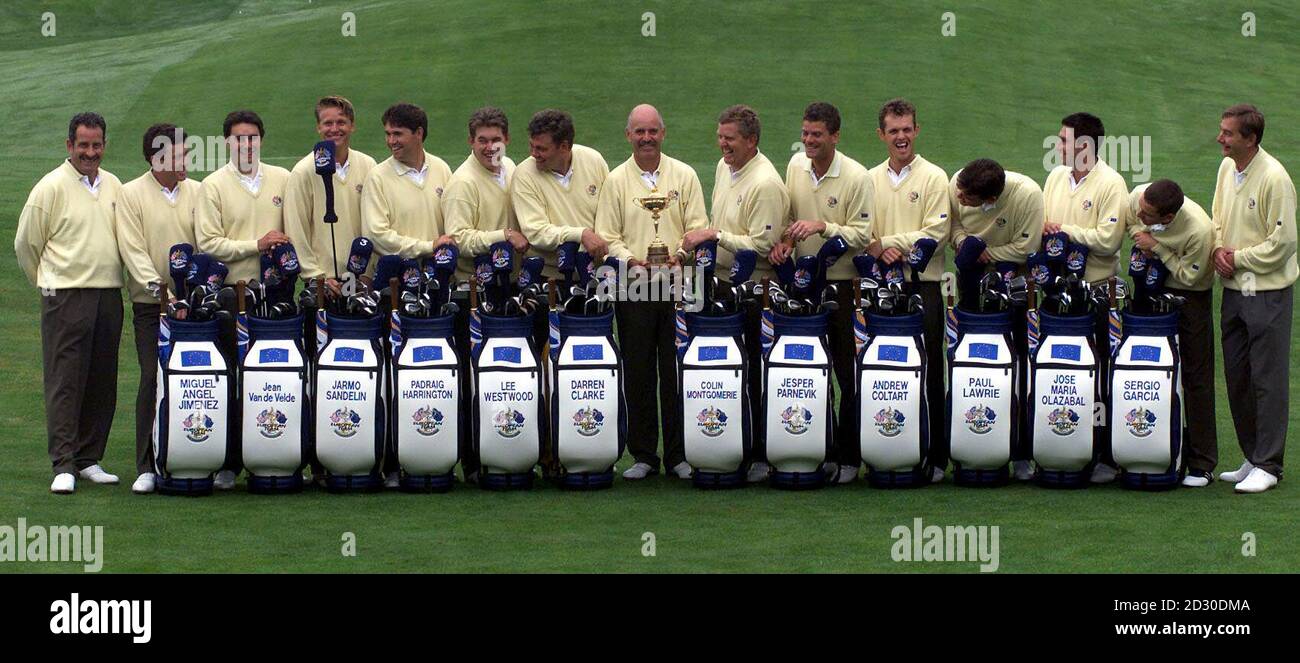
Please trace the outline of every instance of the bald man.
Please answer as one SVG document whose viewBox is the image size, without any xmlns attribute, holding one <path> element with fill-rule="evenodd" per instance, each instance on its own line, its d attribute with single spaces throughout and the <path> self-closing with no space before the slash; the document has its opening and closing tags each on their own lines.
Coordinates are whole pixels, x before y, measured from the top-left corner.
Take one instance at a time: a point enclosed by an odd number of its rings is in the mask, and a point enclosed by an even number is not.
<svg viewBox="0 0 1300 663">
<path fill-rule="evenodd" d="M 686 231 L 707 227 L 708 222 L 700 182 L 693 167 L 661 153 L 666 128 L 658 110 L 644 103 L 631 110 L 625 131 L 633 155 L 613 170 L 602 187 L 596 210 L 595 230 L 608 244 L 609 254 L 629 266 L 633 278 L 645 278 L 647 251 L 657 234 L 651 214 L 636 203 L 639 198 L 655 193 L 669 197 L 669 205 L 659 216 L 658 237 L 666 246 L 677 247 Z M 663 433 L 663 464 L 681 479 L 691 477 L 681 441 L 676 382 L 673 301 L 631 301 L 623 298 L 616 307 L 619 341 L 626 373 L 625 382 L 629 407 L 629 449 L 636 462 L 623 475 L 626 480 L 638 480 L 659 472 L 658 438 Z M 656 406 L 656 380 L 658 385 L 658 402 Z M 644 294 L 649 288 L 636 290 Z"/>
</svg>

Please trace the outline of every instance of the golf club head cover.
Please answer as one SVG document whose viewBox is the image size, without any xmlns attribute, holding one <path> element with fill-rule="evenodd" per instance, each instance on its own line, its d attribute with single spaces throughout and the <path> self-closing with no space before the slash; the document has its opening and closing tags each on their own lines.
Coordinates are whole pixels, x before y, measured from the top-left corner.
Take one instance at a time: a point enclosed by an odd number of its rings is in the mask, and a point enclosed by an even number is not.
<svg viewBox="0 0 1300 663">
<path fill-rule="evenodd" d="M 978 260 L 988 246 L 983 239 L 972 235 L 963 240 L 954 257 L 954 264 L 959 272 L 978 272 L 983 271 L 983 265 Z"/>
<path fill-rule="evenodd" d="M 228 276 L 228 268 L 226 264 L 216 259 L 211 259 L 208 274 L 207 283 L 219 289 L 225 285 L 225 281 Z"/>
<path fill-rule="evenodd" d="M 579 283 L 585 286 L 592 277 L 593 266 L 593 259 L 591 255 L 585 251 L 579 250 L 575 256 L 575 266 Z"/>
<path fill-rule="evenodd" d="M 1148 259 L 1141 249 L 1136 246 L 1134 246 L 1131 252 L 1130 257 L 1128 275 L 1136 280 L 1144 278 L 1148 264 Z"/>
<path fill-rule="evenodd" d="M 484 253 L 475 256 L 473 261 L 474 267 L 474 277 L 477 285 L 485 285 L 491 281 L 494 273 L 492 267 L 492 259 L 490 253 Z"/>
<path fill-rule="evenodd" d="M 169 250 L 169 273 L 172 278 L 174 291 L 173 296 L 179 297 L 184 291 L 183 287 L 188 274 L 194 250 L 193 245 L 186 243 L 180 243 L 172 246 Z"/>
<path fill-rule="evenodd" d="M 403 279 L 403 260 L 400 255 L 394 254 L 381 256 L 377 262 L 374 280 L 375 288 L 380 289 L 386 287 L 392 278 Z"/>
<path fill-rule="evenodd" d="M 795 276 L 795 263 L 793 257 L 788 257 L 784 262 L 773 265 L 778 281 L 784 286 L 788 287 L 794 282 Z"/>
<path fill-rule="evenodd" d="M 747 281 L 750 279 L 756 267 L 757 259 L 757 254 L 754 250 L 742 249 L 735 253 L 732 266 L 729 275 L 729 280 L 732 285 L 738 285 Z"/>
<path fill-rule="evenodd" d="M 1068 234 L 1062 231 L 1045 235 L 1042 242 L 1042 251 L 1046 257 L 1047 264 L 1058 274 L 1063 275 L 1062 268 L 1070 241 Z"/>
<path fill-rule="evenodd" d="M 1087 246 L 1079 243 L 1071 242 L 1067 247 L 1065 263 L 1064 261 L 1066 274 L 1073 274 L 1083 279 L 1086 268 L 1089 251 Z"/>
<path fill-rule="evenodd" d="M 423 275 L 423 271 L 417 259 L 404 259 L 401 264 L 401 286 L 404 291 L 416 291 L 419 289 Z"/>
<path fill-rule="evenodd" d="M 373 243 L 367 237 L 357 237 L 352 242 L 347 263 L 346 270 L 358 276 L 362 275 L 367 271 L 373 252 Z"/>
<path fill-rule="evenodd" d="M 334 204 L 333 176 L 336 171 L 336 146 L 332 140 L 324 140 L 316 143 L 313 148 L 315 173 L 322 178 L 325 195 L 325 213 L 323 221 L 330 224 L 338 222 Z"/>
<path fill-rule="evenodd" d="M 835 235 L 825 241 L 818 251 L 817 256 L 819 267 L 819 273 L 824 276 L 837 261 L 842 256 L 848 251 L 849 247 L 846 241 L 840 235 Z"/>
<path fill-rule="evenodd" d="M 820 263 L 817 255 L 806 255 L 798 258 L 795 262 L 795 268 L 793 278 L 793 290 L 802 295 L 811 295 L 814 291 L 819 279 L 819 272 L 818 267 Z"/>
<path fill-rule="evenodd" d="M 703 269 L 706 278 L 710 278 L 714 275 L 716 268 L 717 244 L 717 240 L 710 240 L 697 245 L 695 252 L 695 263 L 698 268 Z"/>
<path fill-rule="evenodd" d="M 938 241 L 932 238 L 924 237 L 916 241 L 910 251 L 907 257 L 907 261 L 912 270 L 913 281 L 919 280 L 919 273 L 925 271 L 938 248 Z"/>
<path fill-rule="evenodd" d="M 875 279 L 879 283 L 882 277 L 878 267 L 878 262 L 876 258 L 866 252 L 853 257 L 853 263 L 860 278 L 870 278 Z"/>
<path fill-rule="evenodd" d="M 906 282 L 903 265 L 903 261 L 900 260 L 884 268 L 883 275 L 883 280 L 882 284 L 891 284 L 893 283 L 902 284 Z"/>
<path fill-rule="evenodd" d="M 292 298 L 298 277 L 301 272 L 301 268 L 298 256 L 295 249 L 291 243 L 285 243 L 275 247 L 272 252 L 272 259 L 276 264 L 282 280 L 280 295 L 283 299 L 287 300 Z"/>
<path fill-rule="evenodd" d="M 196 253 L 191 256 L 191 258 L 185 280 L 186 285 L 190 288 L 194 288 L 206 284 L 208 276 L 210 272 L 211 258 L 209 254 L 203 253 Z"/>
<path fill-rule="evenodd" d="M 440 274 L 449 274 L 454 272 L 459 258 L 459 248 L 454 244 L 445 244 L 436 248 L 433 255 L 433 259 L 434 271 Z"/>
<path fill-rule="evenodd" d="M 1051 271 L 1046 261 L 1046 255 L 1040 251 L 1031 253 L 1026 257 L 1026 267 L 1029 278 L 1035 283 L 1037 287 L 1041 288 L 1047 284 L 1051 277 Z"/>
<path fill-rule="evenodd" d="M 1012 279 L 1017 275 L 1018 267 L 1016 263 L 1008 261 L 997 261 L 994 266 L 995 271 L 999 274 L 1005 284 L 1009 284 Z"/>
<path fill-rule="evenodd" d="M 566 280 L 572 280 L 572 275 L 576 268 L 576 256 L 578 252 L 579 242 L 566 242 L 559 245 L 556 252 L 557 270 L 564 276 Z"/>
<path fill-rule="evenodd" d="M 494 275 L 501 274 L 509 274 L 513 267 L 514 250 L 512 245 L 506 241 L 490 244 L 489 251 L 491 268 Z"/>
<path fill-rule="evenodd" d="M 1158 257 L 1152 257 L 1147 260 L 1147 265 L 1144 283 L 1147 296 L 1157 296 L 1163 294 L 1169 271 Z"/>
<path fill-rule="evenodd" d="M 543 280 L 542 272 L 545 266 L 544 259 L 540 256 L 529 256 L 523 260 L 517 283 L 518 287 L 524 288 L 535 283 L 541 283 Z"/>
</svg>

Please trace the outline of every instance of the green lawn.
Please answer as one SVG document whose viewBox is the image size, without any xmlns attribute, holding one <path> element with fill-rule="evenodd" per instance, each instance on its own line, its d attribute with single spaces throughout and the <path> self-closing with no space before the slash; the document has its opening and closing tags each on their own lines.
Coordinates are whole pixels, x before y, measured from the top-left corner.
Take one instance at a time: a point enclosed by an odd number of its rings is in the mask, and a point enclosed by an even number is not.
<svg viewBox="0 0 1300 663">
<path fill-rule="evenodd" d="M 951 173 L 972 158 L 987 156 L 1043 182 L 1043 141 L 1071 111 L 1087 110 L 1102 117 L 1110 134 L 1152 137 L 1152 178 L 1171 177 L 1208 210 L 1219 154 L 1214 139 L 1220 110 L 1241 100 L 1258 104 L 1269 118 L 1265 146 L 1283 163 L 1300 172 L 1294 87 L 1300 68 L 1294 45 L 1300 10 L 1292 2 L 1255 2 L 1258 37 L 1242 37 L 1241 10 L 1209 2 L 961 3 L 474 2 L 468 0 L 360 2 L 208 2 L 195 9 L 174 2 L 16 2 L 0 7 L 0 90 L 7 106 L 0 127 L 0 235 L 11 239 L 28 189 L 63 158 L 66 123 L 73 113 L 93 108 L 107 117 L 110 142 L 105 167 L 127 181 L 144 170 L 138 136 L 154 121 L 174 121 L 195 134 L 219 134 L 222 117 L 235 107 L 254 107 L 267 122 L 266 161 L 288 168 L 315 142 L 311 103 L 326 93 L 344 94 L 357 104 L 360 128 L 353 144 L 379 159 L 386 158 L 378 117 L 398 99 L 421 104 L 432 116 L 428 149 L 455 166 L 465 158 L 465 121 L 472 109 L 490 102 L 505 109 L 517 126 L 511 157 L 524 159 L 527 117 L 540 107 L 565 107 L 575 115 L 579 142 L 599 149 L 614 166 L 629 154 L 621 133 L 628 109 L 640 101 L 656 103 L 669 125 L 666 151 L 692 164 L 710 191 L 718 153 L 713 136 L 718 111 L 735 102 L 753 104 L 764 121 L 763 149 L 781 169 L 798 137 L 802 107 L 819 98 L 837 103 L 845 117 L 841 150 L 870 166 L 886 157 L 872 130 L 880 103 L 904 95 L 919 106 L 918 151 Z M 1236 496 L 1228 484 L 1164 494 L 1134 494 L 1113 486 L 1063 493 L 1023 486 L 982 492 L 942 484 L 915 491 L 887 492 L 856 486 L 792 495 L 764 488 L 710 494 L 662 477 L 596 494 L 565 494 L 547 486 L 527 494 L 485 494 L 462 486 L 448 495 L 292 496 L 268 499 L 237 492 L 196 500 L 131 496 L 135 362 L 129 322 L 122 341 L 117 418 L 105 463 L 125 484 L 108 488 L 83 483 L 74 497 L 50 496 L 41 385 L 37 294 L 9 258 L 0 268 L 0 523 L 104 525 L 106 571 L 877 571 L 972 571 L 973 564 L 899 564 L 890 560 L 890 529 L 899 524 L 999 525 L 1002 572 L 1293 572 L 1300 562 L 1294 516 L 1300 501 L 1288 483 L 1262 496 Z M 1240 463 L 1220 373 L 1218 418 L 1222 468 Z M 81 565 L 9 565 L 0 571 L 77 571 Z M 41 37 L 41 13 L 56 13 L 57 37 Z M 356 13 L 356 38 L 339 36 L 345 10 Z M 357 557 L 340 555 L 342 533 L 357 534 Z M 942 13 L 956 13 L 957 36 L 941 37 Z M 1258 556 L 1242 557 L 1241 536 L 1257 535 Z M 641 556 L 643 532 L 655 533 L 657 556 Z M 655 12 L 656 37 L 641 36 L 644 11 Z"/>
</svg>

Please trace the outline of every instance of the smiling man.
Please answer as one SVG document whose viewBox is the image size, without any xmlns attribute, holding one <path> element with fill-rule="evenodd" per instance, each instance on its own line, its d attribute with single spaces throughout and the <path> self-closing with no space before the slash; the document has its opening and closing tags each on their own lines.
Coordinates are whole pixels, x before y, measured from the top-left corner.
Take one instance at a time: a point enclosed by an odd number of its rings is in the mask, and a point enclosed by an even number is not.
<svg viewBox="0 0 1300 663">
<path fill-rule="evenodd" d="M 445 230 L 442 203 L 445 190 L 452 173 L 445 161 L 427 152 L 424 147 L 428 129 L 428 116 L 421 107 L 407 103 L 399 103 L 387 108 L 381 119 L 391 156 L 375 167 L 363 185 L 361 208 L 363 234 L 371 239 L 380 255 L 396 254 L 408 259 L 432 254 L 438 246 L 455 242 Z"/>
<path fill-rule="evenodd" d="M 1234 426 L 1246 462 L 1237 470 L 1219 475 L 1223 480 L 1236 482 L 1236 492 L 1259 493 L 1274 487 L 1282 476 L 1289 417 L 1289 375 L 1294 283 L 1300 271 L 1297 267 L 1296 190 L 1284 166 L 1261 147 L 1265 126 L 1263 114 L 1253 105 L 1241 104 L 1226 109 L 1221 116 L 1218 140 L 1224 157 L 1218 172 L 1211 214 L 1215 230 L 1213 263 L 1224 284 L 1220 320 L 1226 383 Z"/>
<path fill-rule="evenodd" d="M 923 301 L 927 358 L 927 393 L 931 436 L 930 459 L 932 481 L 942 480 L 949 458 L 947 435 L 935 432 L 945 431 L 946 400 L 944 390 L 944 309 L 940 286 L 945 263 L 944 244 L 950 230 L 948 179 L 942 168 L 928 161 L 915 152 L 915 145 L 920 129 L 914 104 L 899 98 L 885 102 L 878 114 L 878 138 L 887 146 L 888 158 L 870 170 L 875 196 L 872 240 L 866 251 L 888 265 L 904 260 L 918 240 L 927 237 L 938 241 L 938 247 L 926 268 L 919 276 L 919 292 Z"/>
<path fill-rule="evenodd" d="M 41 289 L 41 332 L 48 453 L 55 477 L 49 490 L 57 494 L 73 493 L 77 476 L 100 484 L 116 484 L 119 479 L 100 468 L 116 407 L 118 350 L 123 314 L 121 297 L 122 265 L 116 242 L 114 208 L 122 185 L 118 178 L 100 167 L 106 144 L 106 123 L 100 114 L 91 112 L 75 115 L 69 123 L 66 143 L 67 159 L 35 184 L 20 214 L 14 245 L 17 261 L 31 285 Z"/>
</svg>

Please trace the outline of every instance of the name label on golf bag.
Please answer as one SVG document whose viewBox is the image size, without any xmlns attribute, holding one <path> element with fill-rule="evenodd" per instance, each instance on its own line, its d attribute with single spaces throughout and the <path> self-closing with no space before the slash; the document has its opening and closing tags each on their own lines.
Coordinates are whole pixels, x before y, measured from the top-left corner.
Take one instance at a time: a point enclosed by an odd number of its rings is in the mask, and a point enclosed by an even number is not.
<svg viewBox="0 0 1300 663">
<path fill-rule="evenodd" d="M 952 459 L 964 469 L 999 469 L 1010 461 L 1015 416 L 1014 395 L 1015 360 L 1004 335 L 990 334 L 965 334 L 961 338 L 951 363 L 949 387 L 949 421 Z"/>
<path fill-rule="evenodd" d="M 860 396 L 859 415 L 860 453 L 865 464 L 878 471 L 908 471 L 921 466 L 930 445 L 923 373 L 924 353 L 917 338 L 908 336 L 873 336 L 860 354 L 858 386 Z"/>
<path fill-rule="evenodd" d="M 1177 471 L 1181 463 L 1182 412 L 1177 348 L 1168 337 L 1131 335 L 1124 339 L 1114 359 L 1110 412 L 1112 451 L 1116 463 L 1127 472 L 1145 474 L 1166 474 Z"/>
<path fill-rule="evenodd" d="M 304 462 L 303 451 L 305 384 L 306 376 L 303 357 L 296 344 L 289 340 L 255 340 L 244 360 L 241 382 L 243 399 L 242 444 L 243 465 L 255 476 L 290 476 L 300 470 Z"/>
<path fill-rule="evenodd" d="M 315 381 L 316 394 L 314 424 L 317 460 L 333 475 L 351 476 L 369 474 L 376 470 L 381 460 L 385 410 L 381 393 L 382 355 L 374 339 L 332 338 L 318 357 Z"/>
<path fill-rule="evenodd" d="M 684 451 L 687 462 L 695 469 L 710 472 L 727 473 L 737 471 L 746 459 L 750 443 L 747 419 L 748 399 L 745 386 L 745 366 L 743 352 L 733 337 L 712 337 L 698 336 L 691 339 L 682 359 L 681 382 Z"/>
<path fill-rule="evenodd" d="M 165 369 L 159 366 L 155 425 L 152 432 L 158 469 L 164 476 L 183 479 L 204 478 L 219 470 L 225 461 L 230 434 L 230 370 L 214 342 L 175 342 Z"/>
<path fill-rule="evenodd" d="M 562 466 L 571 473 L 608 471 L 622 454 L 626 433 L 626 407 L 623 393 L 621 367 L 613 344 L 603 336 L 572 336 L 565 338 L 555 365 L 554 424 L 557 457 Z"/>
<path fill-rule="evenodd" d="M 526 338 L 515 337 L 487 338 L 479 353 L 475 370 L 476 397 L 475 430 L 481 465 L 487 472 L 517 474 L 531 471 L 539 460 L 542 437 L 541 419 L 543 415 L 540 370 Z"/>
<path fill-rule="evenodd" d="M 1051 336 L 1043 340 L 1034 356 L 1029 385 L 1030 432 L 1033 459 L 1043 469 L 1058 471 L 1081 471 L 1092 459 L 1094 448 L 1093 412 L 1096 400 L 1096 358 L 1087 338 L 1080 336 Z"/>
<path fill-rule="evenodd" d="M 442 475 L 451 471 L 459 458 L 460 413 L 461 405 L 459 382 L 458 356 L 447 340 L 442 338 L 411 338 L 403 344 L 395 365 L 394 417 L 396 452 L 402 468 L 411 475 Z"/>
<path fill-rule="evenodd" d="M 777 338 L 769 354 L 764 370 L 764 410 L 768 462 L 779 472 L 816 472 L 830 455 L 832 417 L 829 378 L 830 372 L 829 355 L 821 337 L 788 335 Z"/>
</svg>

